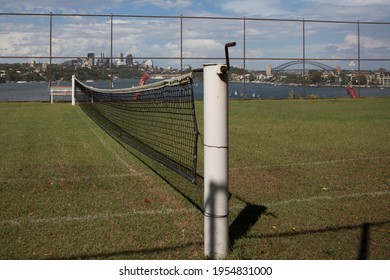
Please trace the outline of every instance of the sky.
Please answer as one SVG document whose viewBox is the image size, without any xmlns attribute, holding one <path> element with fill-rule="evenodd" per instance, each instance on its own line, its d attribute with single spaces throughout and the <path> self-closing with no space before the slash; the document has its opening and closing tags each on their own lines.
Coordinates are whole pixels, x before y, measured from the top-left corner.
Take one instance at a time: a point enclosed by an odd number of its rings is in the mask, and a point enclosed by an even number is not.
<svg viewBox="0 0 390 280">
<path fill-rule="evenodd" d="M 113 14 L 113 55 L 117 57 L 120 52 L 141 58 L 154 57 L 154 62 L 162 67 L 178 67 L 180 63 L 176 58 L 183 54 L 185 64 L 196 66 L 206 63 L 223 62 L 219 59 L 224 56 L 224 43 L 236 40 L 237 46 L 231 49 L 232 64 L 255 69 L 265 69 L 265 64 L 280 65 L 288 59 L 302 58 L 329 59 L 321 62 L 332 66 L 339 65 L 347 68 L 350 60 L 355 60 L 358 56 L 358 39 L 360 42 L 361 68 L 390 68 L 390 24 L 364 24 L 368 22 L 390 23 L 390 0 L 300 0 L 292 1 L 272 0 L 223 0 L 84 0 L 0 0 L 0 63 L 6 61 L 5 56 L 48 56 L 50 35 L 50 16 L 27 16 L 5 15 L 3 13 L 54 14 L 76 14 L 80 16 L 53 16 L 52 56 L 85 56 L 89 52 L 94 52 L 98 57 L 102 53 L 109 57 L 111 50 L 111 18 L 107 16 L 81 16 L 82 14 L 105 15 Z M 153 18 L 127 17 L 127 15 L 148 16 L 162 16 Z M 338 21 L 359 22 L 359 34 L 357 24 L 343 23 Z M 332 23 L 320 23 L 315 20 L 336 21 Z M 208 17 L 220 17 L 217 21 Z M 282 19 L 286 21 L 274 21 L 270 19 Z M 182 26 L 179 17 L 183 15 Z M 303 49 L 303 30 L 305 44 Z M 243 61 L 244 54 L 247 59 Z"/>
</svg>

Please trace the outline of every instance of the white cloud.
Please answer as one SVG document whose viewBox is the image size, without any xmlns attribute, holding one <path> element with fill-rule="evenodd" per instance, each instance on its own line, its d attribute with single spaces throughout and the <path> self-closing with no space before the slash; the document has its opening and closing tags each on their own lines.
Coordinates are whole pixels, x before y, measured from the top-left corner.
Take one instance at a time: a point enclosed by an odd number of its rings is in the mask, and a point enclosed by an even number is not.
<svg viewBox="0 0 390 280">
<path fill-rule="evenodd" d="M 49 56 L 49 29 L 38 26 L 31 24 L 26 23 L 17 25 L 16 29 L 14 24 L 6 22 L 1 23 L 3 29 L 0 33 L 0 51 L 1 55 L 8 56 L 28 56 L 32 55 L 37 56 Z"/>
<path fill-rule="evenodd" d="M 326 45 L 322 44 L 316 44 L 310 45 L 310 52 L 314 49 L 319 53 L 329 56 L 333 58 L 347 58 L 356 57 L 358 50 L 358 36 L 354 34 L 347 34 L 342 41 L 338 43 L 334 42 Z M 367 58 L 385 58 L 387 53 L 390 51 L 390 40 L 386 38 L 380 39 L 375 38 L 368 36 L 360 36 L 360 41 L 361 53 L 362 57 Z"/>
<path fill-rule="evenodd" d="M 176 8 L 174 9 L 186 8 L 190 7 L 194 4 L 192 0 L 136 0 L 132 2 L 134 5 L 141 6 L 150 5 L 158 7 L 164 9 L 169 9 Z"/>
<path fill-rule="evenodd" d="M 163 49 L 163 52 L 167 55 L 165 56 L 175 57 L 179 57 L 180 55 L 180 45 L 169 42 L 165 44 L 162 49 Z"/>
<path fill-rule="evenodd" d="M 366 0 L 308 0 L 286 1 L 276 0 L 272 1 L 264 0 L 245 0 L 241 1 L 231 0 L 226 0 L 221 6 L 224 11 L 243 16 L 277 18 L 300 19 L 338 20 L 355 21 L 359 20 L 374 21 L 388 21 L 390 13 L 390 1 L 386 0 L 374 0 L 370 1 Z"/>
<path fill-rule="evenodd" d="M 377 4 L 384 5 L 389 4 L 387 0 L 345 0 L 341 1 L 337 0 L 301 0 L 302 2 L 306 2 L 306 4 L 312 3 L 310 4 L 312 4 L 316 3 L 326 5 L 333 5 L 348 6 L 353 7 L 362 6 L 379 5 Z"/>
<path fill-rule="evenodd" d="M 217 41 L 212 39 L 186 39 L 183 41 L 184 55 L 186 57 L 191 58 L 196 57 L 205 58 L 211 55 L 215 55 L 220 53 L 221 52 L 219 51 L 224 49 L 224 45 Z"/>
<path fill-rule="evenodd" d="M 122 4 L 126 2 L 125 0 L 113 0 L 109 1 L 103 0 L 69 0 L 65 1 L 61 0 L 17 0 L 19 1 L 11 0 L 3 0 L 1 4 L 2 10 L 6 12 L 46 13 L 53 12 L 67 13 L 86 12 L 92 13 L 114 8 L 118 7 Z"/>
<path fill-rule="evenodd" d="M 289 11 L 284 8 L 284 2 L 279 0 L 270 1 L 264 0 L 252 0 L 234 1 L 230 0 L 224 2 L 221 6 L 223 9 L 229 11 L 244 15 L 251 16 L 256 16 L 267 17 L 271 16 L 289 14 Z"/>
<path fill-rule="evenodd" d="M 360 43 L 361 47 L 366 49 L 370 49 L 387 48 L 389 45 L 390 41 L 386 42 L 383 40 L 377 39 L 367 36 L 360 36 Z M 358 39 L 359 39 L 357 35 L 347 35 L 344 41 L 348 46 L 352 45 L 357 46 L 358 44 Z"/>
<path fill-rule="evenodd" d="M 347 35 L 344 40 L 344 42 L 348 45 L 358 45 L 358 36 L 356 35 Z"/>
</svg>

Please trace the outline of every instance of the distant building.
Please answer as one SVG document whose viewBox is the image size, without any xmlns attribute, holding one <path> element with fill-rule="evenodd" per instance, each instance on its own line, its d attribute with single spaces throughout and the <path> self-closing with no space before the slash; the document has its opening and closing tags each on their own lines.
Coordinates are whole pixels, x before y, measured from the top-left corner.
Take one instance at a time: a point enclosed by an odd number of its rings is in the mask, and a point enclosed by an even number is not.
<svg viewBox="0 0 390 280">
<path fill-rule="evenodd" d="M 42 69 L 45 71 L 48 69 L 49 63 L 45 62 L 43 62 L 42 65 Z"/>
<path fill-rule="evenodd" d="M 341 72 L 341 68 L 338 64 L 336 67 L 336 75 L 340 76 Z"/>
<path fill-rule="evenodd" d="M 83 62 L 84 61 L 80 58 L 75 59 L 66 61 L 63 62 L 63 65 L 70 66 L 81 66 Z"/>
<path fill-rule="evenodd" d="M 153 68 L 154 64 L 153 60 L 149 59 L 145 60 L 143 63 L 143 67 L 148 68 Z"/>
<path fill-rule="evenodd" d="M 87 60 L 88 66 L 92 67 L 93 66 L 95 65 L 95 54 L 93 53 L 88 53 L 87 56 Z"/>
<path fill-rule="evenodd" d="M 105 58 L 104 53 L 101 53 L 101 55 L 97 60 L 96 65 L 99 66 L 108 66 L 110 62 L 109 58 Z"/>
<path fill-rule="evenodd" d="M 390 85 L 390 72 L 386 72 L 388 73 L 382 73 L 384 74 L 380 75 L 379 80 L 379 84 L 383 86 L 389 87 Z"/>
<path fill-rule="evenodd" d="M 135 65 L 134 64 L 133 58 L 132 54 L 128 54 L 126 57 L 126 65 L 131 66 Z"/>
<path fill-rule="evenodd" d="M 123 53 L 119 53 L 118 56 L 117 60 L 116 61 L 116 65 L 120 66 L 121 65 L 125 65 L 125 62 Z"/>
<path fill-rule="evenodd" d="M 271 75 L 272 77 L 272 68 L 270 64 L 267 64 L 266 67 L 266 76 L 270 77 Z"/>
</svg>

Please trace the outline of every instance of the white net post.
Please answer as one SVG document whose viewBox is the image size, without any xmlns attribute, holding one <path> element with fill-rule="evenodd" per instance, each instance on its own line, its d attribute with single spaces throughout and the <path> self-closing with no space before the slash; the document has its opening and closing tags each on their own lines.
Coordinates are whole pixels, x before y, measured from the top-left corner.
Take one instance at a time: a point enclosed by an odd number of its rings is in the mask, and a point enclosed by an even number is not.
<svg viewBox="0 0 390 280">
<path fill-rule="evenodd" d="M 53 93 L 53 91 L 52 87 L 49 88 L 50 92 L 50 101 L 52 105 L 54 101 Z"/>
<path fill-rule="evenodd" d="M 75 106 L 75 90 L 76 92 L 75 85 L 75 75 L 72 75 L 72 98 L 71 96 L 72 102 L 72 106 Z"/>
<path fill-rule="evenodd" d="M 223 259 L 228 255 L 229 247 L 229 226 L 228 217 L 229 211 L 228 202 L 229 198 L 228 183 L 228 95 L 227 91 L 228 83 L 228 79 L 225 65 L 217 64 L 212 64 L 208 65 L 204 65 L 204 247 L 205 257 L 209 259 Z"/>
</svg>

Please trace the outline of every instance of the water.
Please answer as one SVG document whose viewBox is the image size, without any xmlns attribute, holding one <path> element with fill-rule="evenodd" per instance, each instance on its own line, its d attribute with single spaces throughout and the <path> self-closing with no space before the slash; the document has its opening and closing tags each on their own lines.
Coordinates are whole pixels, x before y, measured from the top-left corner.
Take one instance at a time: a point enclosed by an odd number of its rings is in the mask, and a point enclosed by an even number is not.
<svg viewBox="0 0 390 280">
<path fill-rule="evenodd" d="M 243 98 L 250 99 L 289 99 L 289 92 L 293 91 L 298 95 L 309 95 L 313 94 L 322 98 L 344 98 L 348 97 L 346 88 L 342 87 L 314 87 L 306 86 L 305 88 L 287 85 L 280 85 L 253 83 L 246 83 L 248 84 L 229 82 L 229 97 L 233 99 L 239 99 Z M 48 83 L 7 83 L 5 84 L 0 84 L 0 101 L 50 101 L 49 91 L 49 87 Z M 390 88 L 360 88 L 361 97 L 379 97 L 390 96 Z M 114 81 L 114 88 L 124 88 L 138 85 L 138 79 L 125 79 Z M 194 92 L 196 100 L 203 99 L 203 82 L 198 80 L 194 80 Z M 99 81 L 87 84 L 97 88 L 109 88 L 111 84 L 107 81 Z M 70 101 L 70 96 L 57 96 L 53 99 L 57 101 L 61 100 Z M 52 83 L 52 85 L 70 86 L 71 82 L 63 82 L 61 83 Z M 357 94 L 359 89 L 355 88 Z M 244 95 L 244 88 L 246 93 Z"/>
<path fill-rule="evenodd" d="M 305 96 L 315 95 L 321 98 L 348 98 L 349 96 L 345 87 L 337 87 L 323 86 L 318 87 L 306 86 L 305 88 L 298 86 L 287 85 L 265 84 L 253 83 L 245 84 L 245 96 L 244 93 L 244 85 L 241 83 L 229 83 L 229 98 L 244 98 L 255 99 L 259 98 L 264 99 L 288 99 L 290 92 L 294 91 L 296 95 Z M 382 89 L 378 88 L 361 88 L 360 91 L 361 97 L 379 97 L 390 96 L 390 88 L 386 88 Z M 358 87 L 354 89 L 358 94 Z"/>
</svg>

